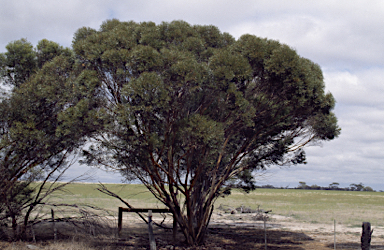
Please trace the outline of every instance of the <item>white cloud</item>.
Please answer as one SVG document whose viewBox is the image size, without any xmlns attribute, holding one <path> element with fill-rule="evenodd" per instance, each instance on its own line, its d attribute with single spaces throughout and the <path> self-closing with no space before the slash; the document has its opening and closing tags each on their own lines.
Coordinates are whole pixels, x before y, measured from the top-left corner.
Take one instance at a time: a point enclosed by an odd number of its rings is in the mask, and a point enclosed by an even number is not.
<svg viewBox="0 0 384 250">
<path fill-rule="evenodd" d="M 239 23 L 235 26 L 231 28 L 231 33 L 237 36 L 247 33 L 254 34 L 261 37 L 278 40 L 296 49 L 300 55 L 309 58 L 317 63 L 340 68 L 359 68 L 366 64 L 370 66 L 377 64 L 383 65 L 384 45 L 378 41 L 384 39 L 383 35 L 377 33 L 376 27 L 369 26 L 360 28 L 365 32 L 359 33 L 354 22 L 343 22 L 339 20 L 326 20 L 311 16 L 305 15 L 289 15 L 270 20 L 256 21 L 251 21 L 243 23 Z"/>
<path fill-rule="evenodd" d="M 313 60 L 318 63 L 336 66 L 340 68 L 357 67 L 361 67 L 365 65 L 383 64 L 384 46 L 382 42 L 384 38 L 384 33 L 378 31 L 384 26 L 384 20 L 382 16 L 384 9 L 382 1 L 371 1 L 369 5 L 365 2 L 361 1 L 354 1 L 350 2 L 340 1 L 288 1 L 284 2 L 278 1 L 272 1 L 265 5 L 261 4 L 259 12 L 263 11 L 269 15 L 262 15 L 262 18 L 249 18 L 244 21 L 234 23 L 230 29 L 231 33 L 237 36 L 247 33 L 278 40 L 291 46 L 297 49 L 300 54 Z"/>
<path fill-rule="evenodd" d="M 357 71 L 350 72 L 348 71 L 332 71 L 324 70 L 324 76 L 327 90 L 330 91 L 341 105 L 351 105 L 358 106 L 356 105 L 370 106 L 378 108 L 384 108 L 384 100 L 383 96 L 384 90 L 384 67 L 376 68 Z"/>
<path fill-rule="evenodd" d="M 322 64 L 336 65 L 340 67 L 355 66 L 364 63 L 381 63 L 384 54 L 383 43 L 384 33 L 379 31 L 384 24 L 384 20 L 381 16 L 384 9 L 382 1 L 370 1 L 369 5 L 362 1 L 320 1 L 316 2 L 310 1 L 244 1 L 238 2 L 226 0 L 194 1 L 182 1 L 170 0 L 161 2 L 152 0 L 136 1 L 103 1 L 99 0 L 91 1 L 50 1 L 46 0 L 32 1 L 15 0 L 11 1 L 1 0 L 2 7 L 0 11 L 0 44 L 2 49 L 9 41 L 26 37 L 34 43 L 43 38 L 47 38 L 61 43 L 66 46 L 70 46 L 73 34 L 78 28 L 85 26 L 96 28 L 105 20 L 109 18 L 117 18 L 121 20 L 148 21 L 160 22 L 181 19 L 194 24 L 212 24 L 217 26 L 223 31 L 227 31 L 237 37 L 244 33 L 248 33 L 279 40 L 297 49 L 300 54 Z"/>
<path fill-rule="evenodd" d="M 8 42 L 22 38 L 26 38 L 35 44 L 38 41 L 44 38 L 58 42 L 66 46 L 70 46 L 74 32 L 79 28 L 85 26 L 98 27 L 102 21 L 109 17 L 106 5 L 104 1 L 92 1 L 92 4 L 86 1 L 77 1 L 73 0 L 67 1 L 50 1 L 46 0 L 34 1 L 24 1 L 16 0 L 14 1 L 1 1 L 0 20 L 0 32 L 2 35 L 0 44 L 4 47 Z"/>
<path fill-rule="evenodd" d="M 310 147 L 306 149 L 308 164 L 303 166 L 295 166 L 288 169 L 276 170 L 273 178 L 265 182 L 277 183 L 291 184 L 291 187 L 297 186 L 299 181 L 305 181 L 309 184 L 327 185 L 335 181 L 341 183 L 341 186 L 347 186 L 352 183 L 363 183 L 378 190 L 383 189 L 382 179 L 384 172 L 384 91 L 384 68 L 379 67 L 347 71 L 334 68 L 324 70 L 326 89 L 333 94 L 337 102 L 335 112 L 342 130 L 340 136 L 333 141 L 323 143 L 323 147 Z"/>
</svg>

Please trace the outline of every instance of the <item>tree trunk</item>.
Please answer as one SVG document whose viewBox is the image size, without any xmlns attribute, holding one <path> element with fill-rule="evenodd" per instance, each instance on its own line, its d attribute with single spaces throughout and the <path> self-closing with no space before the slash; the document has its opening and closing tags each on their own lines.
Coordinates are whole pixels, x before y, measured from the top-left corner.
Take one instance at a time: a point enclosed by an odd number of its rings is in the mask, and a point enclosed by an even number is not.
<svg viewBox="0 0 384 250">
<path fill-rule="evenodd" d="M 29 217 L 34 207 L 34 204 L 31 204 L 28 209 L 28 210 L 25 215 L 24 217 L 24 221 L 21 233 L 21 237 L 26 240 L 27 238 L 27 233 L 26 235 L 27 229 L 27 228 L 29 221 Z"/>
<path fill-rule="evenodd" d="M 370 250 L 371 234 L 372 236 L 373 230 L 371 230 L 371 224 L 368 222 L 363 222 L 362 227 L 361 245 L 361 249 L 364 250 Z"/>
<path fill-rule="evenodd" d="M 19 235 L 17 231 L 17 225 L 18 227 L 17 223 L 16 214 L 12 213 L 11 215 L 12 223 L 13 236 L 14 240 L 18 240 L 19 239 Z"/>
<path fill-rule="evenodd" d="M 182 214 L 180 209 L 177 209 L 179 212 L 174 211 L 173 214 L 175 219 L 179 225 L 187 243 L 192 246 L 195 246 L 203 244 L 205 239 L 206 233 L 208 226 L 213 210 L 213 206 L 209 204 L 208 208 L 203 209 L 202 206 L 202 211 L 194 210 L 192 204 L 188 204 L 192 207 L 186 209 L 190 211 L 190 212 L 186 214 Z"/>
</svg>

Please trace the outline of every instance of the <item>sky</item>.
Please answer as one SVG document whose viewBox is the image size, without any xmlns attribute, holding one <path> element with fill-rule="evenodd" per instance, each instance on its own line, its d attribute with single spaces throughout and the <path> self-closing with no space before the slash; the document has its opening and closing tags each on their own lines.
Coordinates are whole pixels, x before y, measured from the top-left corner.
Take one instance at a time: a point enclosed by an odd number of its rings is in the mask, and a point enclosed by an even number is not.
<svg viewBox="0 0 384 250">
<path fill-rule="evenodd" d="M 362 183 L 376 190 L 384 190 L 384 15 L 384 0 L 359 1 L 355 0 L 324 0 L 320 1 L 302 0 L 283 1 L 279 0 L 183 0 L 127 0 L 123 1 L 111 0 L 68 0 L 64 1 L 52 0 L 0 0 L 0 52 L 5 52 L 5 46 L 10 42 L 24 37 L 35 46 L 38 41 L 45 38 L 70 48 L 75 31 L 83 26 L 98 29 L 104 20 L 115 18 L 124 21 L 133 21 L 137 22 L 152 21 L 158 24 L 164 21 L 183 20 L 191 24 L 213 25 L 237 38 L 244 34 L 252 34 L 260 37 L 277 40 L 288 45 L 296 50 L 298 54 L 320 65 L 324 73 L 326 90 L 332 93 L 337 102 L 334 112 L 342 131 L 338 138 L 329 142 L 325 142 L 320 146 L 311 146 L 306 149 L 308 164 L 288 167 L 272 167 L 265 172 L 256 176 L 258 185 L 270 184 L 280 187 L 296 187 L 302 181 L 310 185 L 326 186 L 334 182 L 340 183 L 340 187 L 347 187 L 353 183 Z M 122 178 L 117 174 L 107 173 L 84 166 L 75 165 L 67 173 L 68 178 L 88 171 L 93 181 L 110 182 L 120 182 Z"/>
</svg>

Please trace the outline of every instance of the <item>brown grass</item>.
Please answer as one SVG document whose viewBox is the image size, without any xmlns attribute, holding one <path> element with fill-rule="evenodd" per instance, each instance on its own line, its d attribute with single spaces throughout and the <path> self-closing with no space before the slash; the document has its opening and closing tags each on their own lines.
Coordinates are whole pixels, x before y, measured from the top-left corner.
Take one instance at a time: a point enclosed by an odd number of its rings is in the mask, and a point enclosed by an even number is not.
<svg viewBox="0 0 384 250">
<path fill-rule="evenodd" d="M 35 249 L 52 250 L 109 250 L 116 249 L 120 250 L 141 249 L 148 249 L 149 244 L 147 228 L 147 225 L 141 223 L 125 228 L 120 238 L 109 235 L 98 234 L 94 235 L 84 232 L 75 232 L 73 227 L 66 225 L 61 225 L 58 231 L 58 240 L 54 241 L 52 236 L 45 234 L 40 235 L 36 243 L 30 242 L 0 242 L 0 249 L 4 250 L 19 249 L 33 249 L 33 247 L 38 247 Z M 209 249 L 227 249 L 231 250 L 256 249 L 264 249 L 264 233 L 262 229 L 242 228 L 211 228 L 207 236 L 206 243 L 202 246 L 193 248 L 186 246 L 181 240 L 173 245 L 172 238 L 172 231 L 163 229 L 155 228 L 155 233 L 157 249 L 194 249 L 198 250 Z M 274 250 L 275 249 L 320 249 L 329 249 L 322 243 L 316 242 L 311 238 L 303 233 L 278 230 L 270 230 L 268 233 L 268 249 Z M 178 239 L 184 238 L 179 231 Z M 52 234 L 47 229 L 46 233 Z M 39 230 L 45 230 L 42 226 Z"/>
</svg>

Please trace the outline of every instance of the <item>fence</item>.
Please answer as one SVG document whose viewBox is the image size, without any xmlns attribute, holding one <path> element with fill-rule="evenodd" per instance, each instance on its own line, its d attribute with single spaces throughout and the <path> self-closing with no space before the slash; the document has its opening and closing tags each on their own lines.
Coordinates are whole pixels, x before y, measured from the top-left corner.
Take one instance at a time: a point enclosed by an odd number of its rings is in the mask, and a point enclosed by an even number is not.
<svg viewBox="0 0 384 250">
<path fill-rule="evenodd" d="M 118 212 L 118 235 L 120 236 L 122 225 L 123 212 L 146 213 L 150 211 L 152 212 L 150 213 L 171 213 L 171 210 L 167 208 L 127 208 L 119 207 Z M 174 216 L 173 217 L 173 237 L 174 241 L 176 239 L 177 227 L 177 222 Z"/>
</svg>

